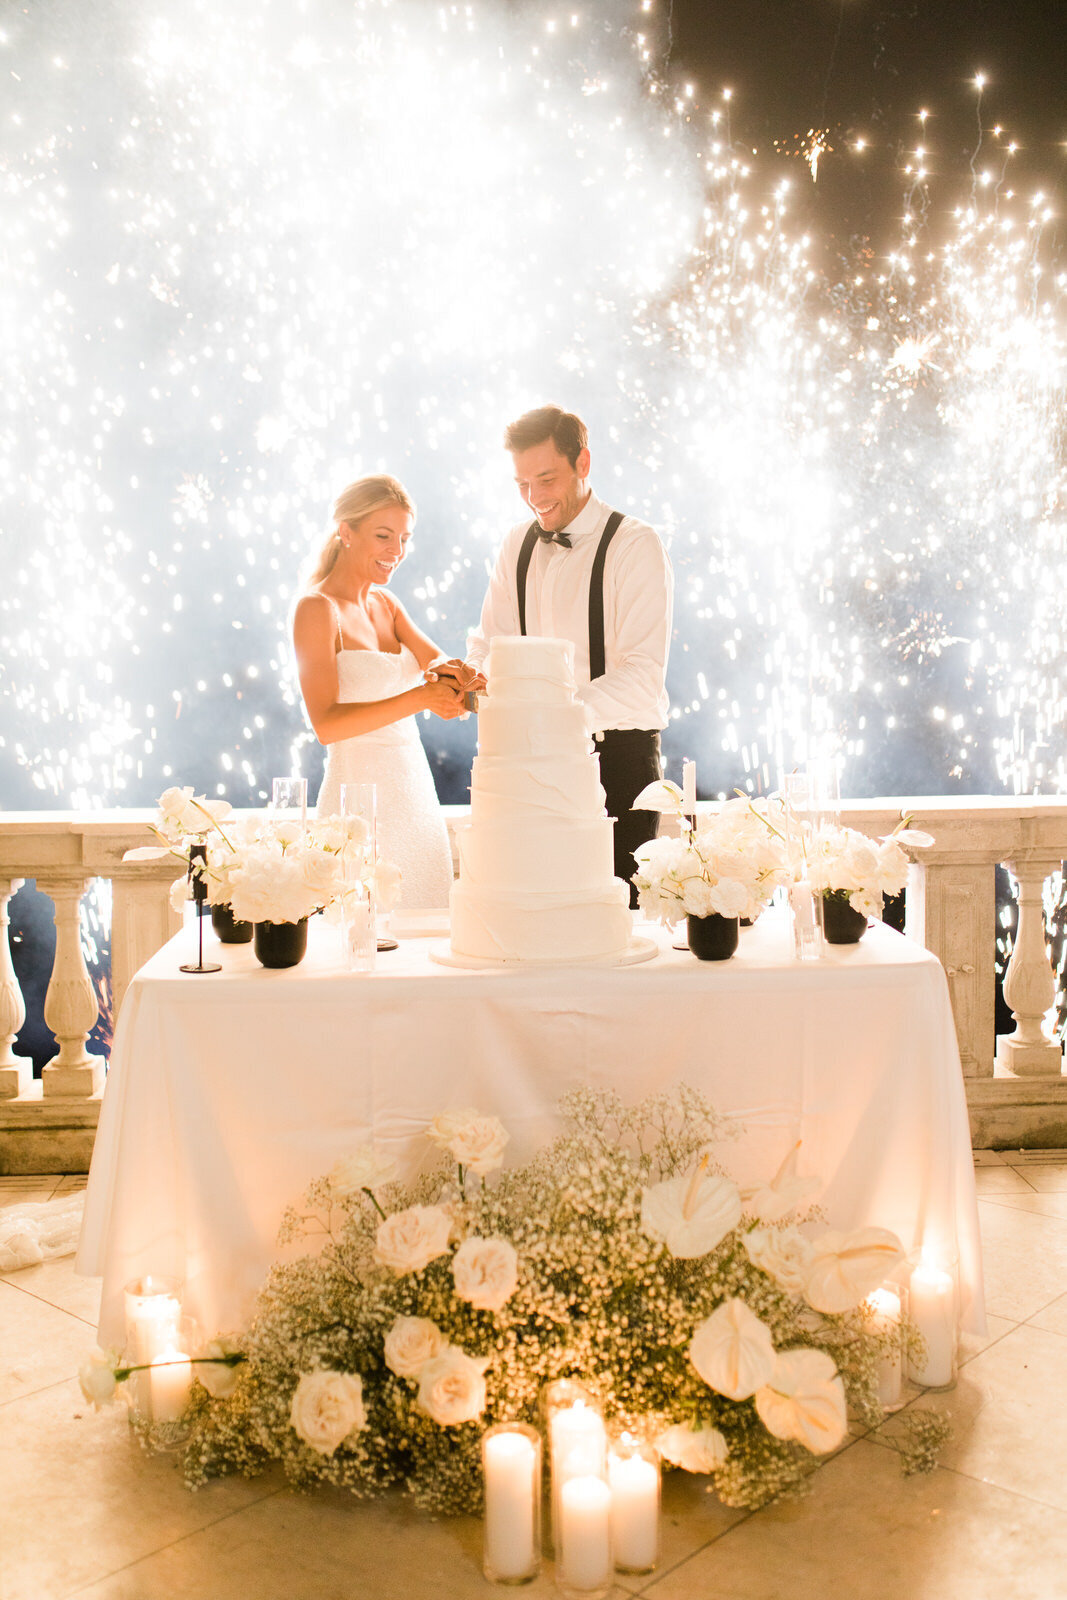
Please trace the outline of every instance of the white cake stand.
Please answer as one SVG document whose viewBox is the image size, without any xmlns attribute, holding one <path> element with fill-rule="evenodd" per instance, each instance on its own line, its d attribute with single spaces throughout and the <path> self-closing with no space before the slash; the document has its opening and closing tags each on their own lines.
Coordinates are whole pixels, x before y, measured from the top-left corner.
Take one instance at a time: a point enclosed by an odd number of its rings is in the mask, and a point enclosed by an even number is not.
<svg viewBox="0 0 1067 1600">
<path fill-rule="evenodd" d="M 651 959 L 658 954 L 658 946 L 654 940 L 646 937 L 632 937 L 625 951 L 616 955 L 581 959 L 553 957 L 538 959 L 502 958 L 486 958 L 467 956 L 454 953 L 448 944 L 434 945 L 428 952 L 431 960 L 444 966 L 473 970 L 506 969 L 513 970 L 527 968 L 534 969 L 595 966 L 606 967 L 634 965 Z"/>
</svg>

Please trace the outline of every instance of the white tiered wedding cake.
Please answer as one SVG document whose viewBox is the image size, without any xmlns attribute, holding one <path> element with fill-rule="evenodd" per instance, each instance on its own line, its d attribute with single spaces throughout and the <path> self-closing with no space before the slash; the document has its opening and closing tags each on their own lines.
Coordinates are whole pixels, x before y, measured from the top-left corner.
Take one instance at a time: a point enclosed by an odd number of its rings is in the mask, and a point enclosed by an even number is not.
<svg viewBox="0 0 1067 1600">
<path fill-rule="evenodd" d="M 451 948 L 455 956 L 491 961 L 607 960 L 626 953 L 632 928 L 628 887 L 613 874 L 613 825 L 604 812 L 604 795 L 582 704 L 575 697 L 570 642 L 525 636 L 493 638 L 487 662 L 488 694 L 480 698 L 478 753 L 472 768 L 470 823 L 458 830 L 459 877 L 451 892 Z"/>
</svg>

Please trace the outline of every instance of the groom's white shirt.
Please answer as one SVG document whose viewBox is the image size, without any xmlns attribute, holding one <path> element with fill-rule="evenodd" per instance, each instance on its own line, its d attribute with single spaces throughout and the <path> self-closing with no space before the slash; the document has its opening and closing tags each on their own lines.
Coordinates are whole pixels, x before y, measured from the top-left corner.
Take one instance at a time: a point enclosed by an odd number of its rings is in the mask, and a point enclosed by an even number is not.
<svg viewBox="0 0 1067 1600">
<path fill-rule="evenodd" d="M 575 675 L 579 697 L 588 707 L 593 729 L 663 729 L 669 710 L 665 679 L 672 621 L 673 577 L 668 554 L 653 527 L 626 515 L 609 546 L 604 574 L 605 674 L 593 683 L 589 681 L 588 601 L 590 571 L 610 509 L 592 493 L 578 515 L 565 530 L 573 543 L 570 549 L 538 540 L 533 550 L 526 586 L 526 633 L 532 635 L 570 639 L 575 647 Z M 519 634 L 516 573 L 519 550 L 533 519 L 532 513 L 508 532 L 498 554 L 477 627 L 469 636 L 467 659 L 481 671 L 493 636 Z"/>
</svg>

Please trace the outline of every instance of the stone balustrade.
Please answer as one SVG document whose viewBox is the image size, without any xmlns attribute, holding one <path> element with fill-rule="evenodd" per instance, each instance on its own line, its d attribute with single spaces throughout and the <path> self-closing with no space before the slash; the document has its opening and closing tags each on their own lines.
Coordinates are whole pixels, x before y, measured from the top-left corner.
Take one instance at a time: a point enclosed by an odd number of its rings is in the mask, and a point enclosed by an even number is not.
<svg viewBox="0 0 1067 1600">
<path fill-rule="evenodd" d="M 875 837 L 890 832 L 904 811 L 937 841 L 913 866 L 907 894 L 906 931 L 940 958 L 948 975 L 976 1147 L 1067 1146 L 1067 1087 L 1060 1042 L 1053 1037 L 1048 1018 L 1057 991 L 1044 927 L 1043 886 L 1067 854 L 1067 806 L 1057 798 L 919 798 L 844 802 L 841 821 Z M 104 1080 L 105 1060 L 85 1047 L 98 1018 L 96 997 L 84 960 L 79 928 L 79 903 L 92 880 L 106 877 L 112 885 L 111 976 L 115 1017 L 133 973 L 181 924 L 167 897 L 179 869 L 173 861 L 124 863 L 125 850 L 152 842 L 149 809 L 83 813 L 0 812 L 0 1173 L 87 1169 Z M 25 1005 L 11 961 L 8 937 L 11 898 L 28 879 L 53 900 L 57 950 L 44 1004 L 44 1018 L 59 1046 L 37 1082 L 13 1045 L 25 1018 Z M 1017 1025 L 1011 1035 L 994 1035 L 996 919 L 994 880 L 997 864 L 1007 865 L 1018 888 L 1018 926 L 1003 991 Z M 467 815 L 463 807 L 447 807 L 450 826 Z"/>
</svg>

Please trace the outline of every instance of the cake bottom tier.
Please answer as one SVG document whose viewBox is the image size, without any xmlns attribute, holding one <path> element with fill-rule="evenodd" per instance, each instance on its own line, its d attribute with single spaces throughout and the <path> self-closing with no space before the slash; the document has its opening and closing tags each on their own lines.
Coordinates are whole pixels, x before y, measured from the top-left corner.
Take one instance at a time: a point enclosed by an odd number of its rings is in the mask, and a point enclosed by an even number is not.
<svg viewBox="0 0 1067 1600">
<path fill-rule="evenodd" d="M 459 881 L 451 889 L 451 948 L 455 954 L 486 960 L 536 961 L 597 959 L 624 953 L 629 944 L 632 927 L 628 888 L 620 879 L 612 879 L 601 889 L 578 894 L 509 894 L 472 888 Z"/>
</svg>

